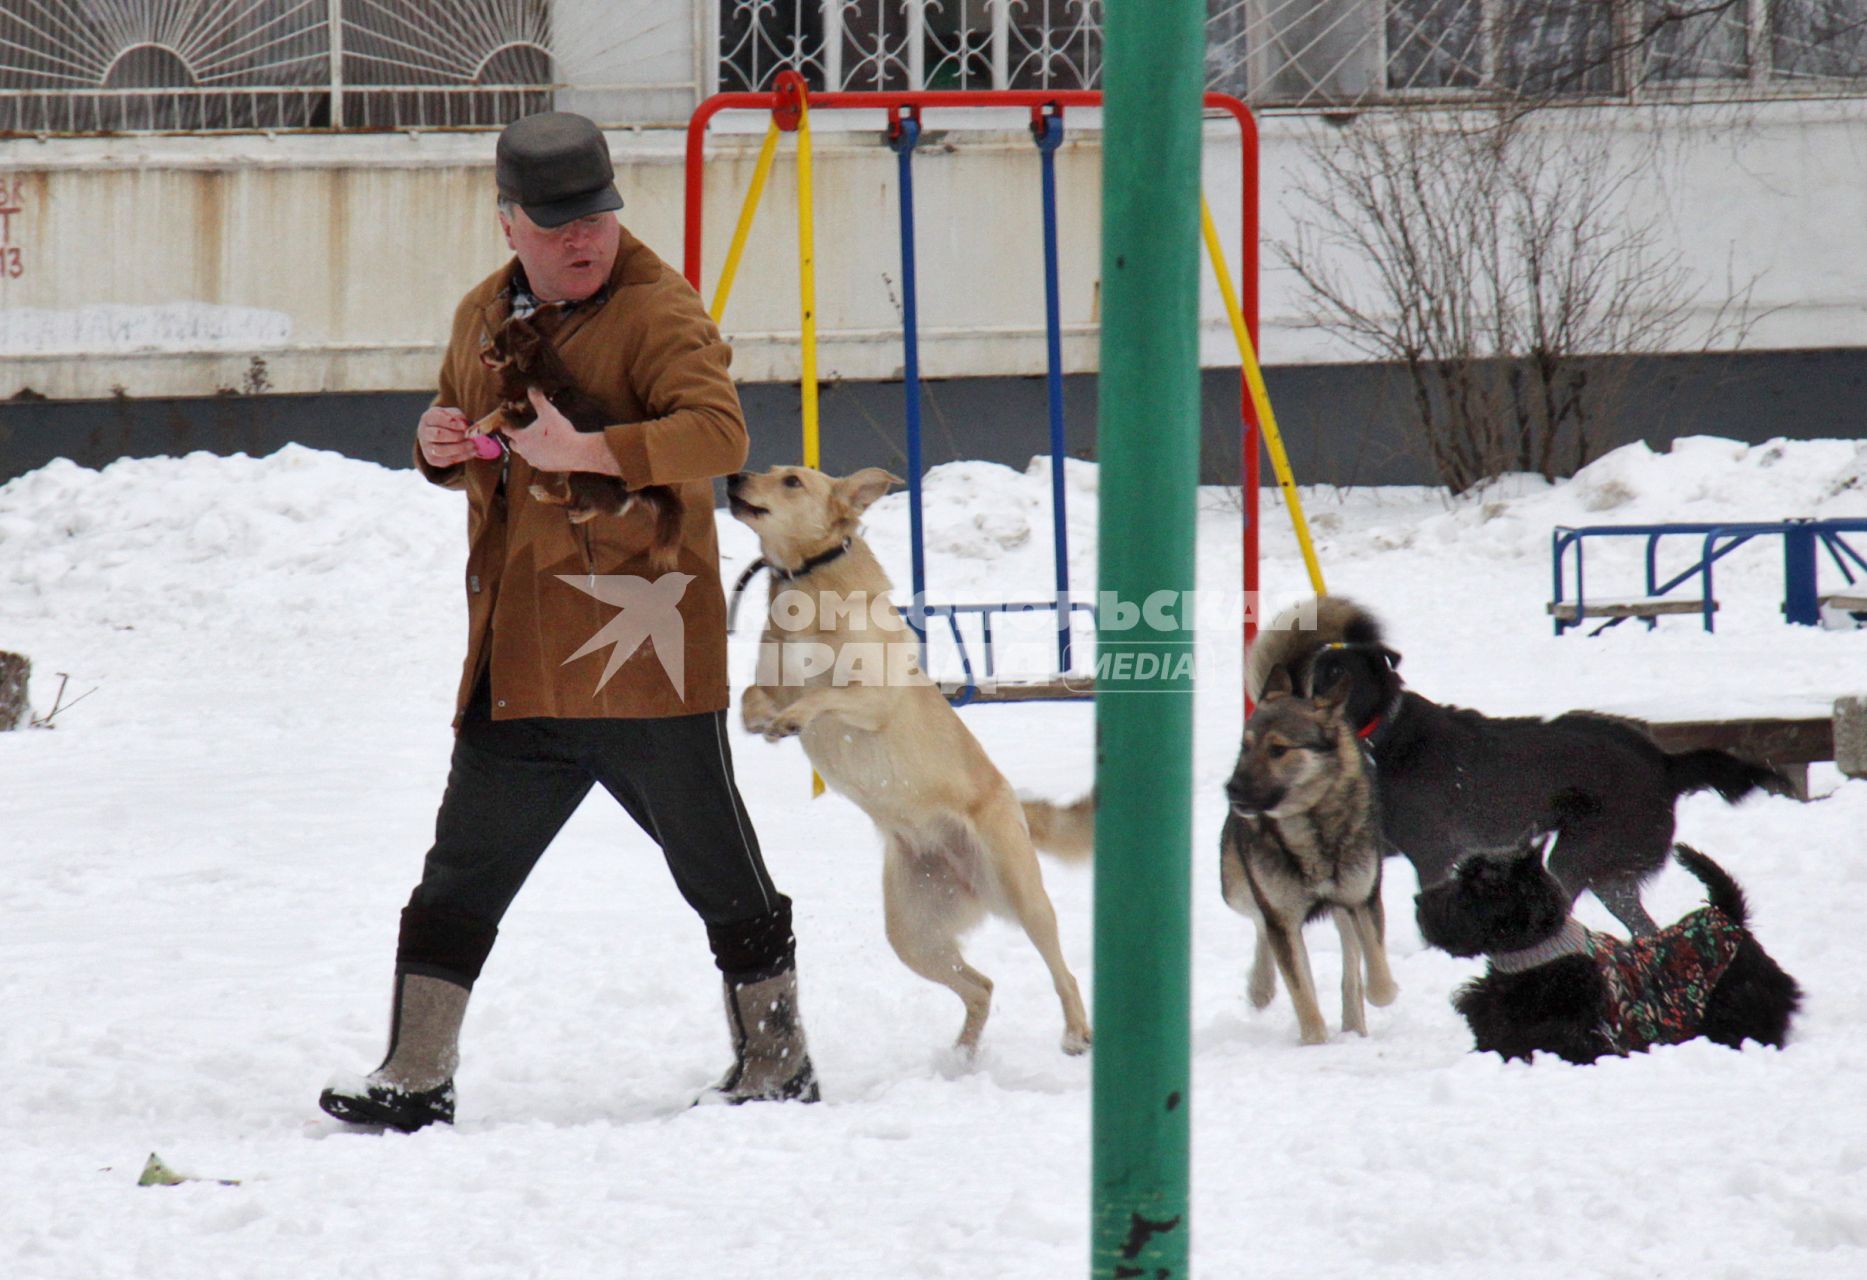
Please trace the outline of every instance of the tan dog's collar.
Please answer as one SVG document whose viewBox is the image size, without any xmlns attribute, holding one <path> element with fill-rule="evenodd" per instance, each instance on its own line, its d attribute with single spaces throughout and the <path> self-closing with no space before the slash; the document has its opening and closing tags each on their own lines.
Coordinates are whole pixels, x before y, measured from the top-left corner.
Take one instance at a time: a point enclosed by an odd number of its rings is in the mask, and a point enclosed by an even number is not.
<svg viewBox="0 0 1867 1280">
<path fill-rule="evenodd" d="M 840 558 L 850 550 L 853 541 L 846 538 L 837 546 L 807 558 L 795 569 L 787 569 L 772 563 L 762 557 L 760 561 L 776 576 L 786 581 L 794 581 Z"/>
<path fill-rule="evenodd" d="M 786 569 L 771 563 L 763 556 L 758 557 L 744 569 L 734 585 L 729 607 L 728 632 L 736 631 L 736 621 L 740 599 L 751 580 L 760 570 L 768 570 L 784 581 L 793 582 L 815 570 L 840 558 L 850 550 L 852 542 L 846 538 L 840 545 L 808 558 L 795 569 Z"/>
</svg>

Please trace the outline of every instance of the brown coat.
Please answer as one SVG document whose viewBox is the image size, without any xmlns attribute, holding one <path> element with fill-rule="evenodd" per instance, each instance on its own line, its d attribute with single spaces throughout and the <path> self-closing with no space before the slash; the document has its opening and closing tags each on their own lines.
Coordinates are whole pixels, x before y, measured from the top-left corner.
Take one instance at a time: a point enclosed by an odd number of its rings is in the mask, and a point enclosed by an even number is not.
<svg viewBox="0 0 1867 1280">
<path fill-rule="evenodd" d="M 739 400 L 728 370 L 731 353 L 688 282 L 625 229 L 609 281 L 610 297 L 601 308 L 574 310 L 557 334 L 557 347 L 581 388 L 611 411 L 605 436 L 627 486 L 676 485 L 685 508 L 677 572 L 694 576 L 678 600 L 685 638 L 680 689 L 671 681 L 650 638 L 604 683 L 612 645 L 566 661 L 617 617 L 619 609 L 558 578 L 613 575 L 658 576 L 646 558 L 653 518 L 638 508 L 573 526 L 562 508 L 538 503 L 529 494 L 533 471 L 520 456 L 434 468 L 416 452 L 416 465 L 435 484 L 467 490 L 469 551 L 465 569 L 470 631 L 454 721 L 457 727 L 481 670 L 490 670 L 493 717 L 655 717 L 722 710 L 728 702 L 724 595 L 721 588 L 711 480 L 742 468 L 749 443 Z M 510 262 L 471 290 L 458 307 L 439 379 L 438 405 L 454 406 L 475 422 L 498 406 L 492 377 L 478 356 L 487 334 L 509 311 Z M 504 498 L 495 497 L 503 465 L 509 465 Z"/>
</svg>

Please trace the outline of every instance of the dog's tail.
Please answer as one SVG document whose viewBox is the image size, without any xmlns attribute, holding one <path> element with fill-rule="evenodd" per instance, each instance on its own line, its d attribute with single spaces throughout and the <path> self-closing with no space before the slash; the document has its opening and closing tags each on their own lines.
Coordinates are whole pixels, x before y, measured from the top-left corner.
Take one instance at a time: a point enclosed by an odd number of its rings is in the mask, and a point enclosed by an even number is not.
<svg viewBox="0 0 1867 1280">
<path fill-rule="evenodd" d="M 1710 905 L 1741 927 L 1747 924 L 1748 910 L 1745 895 L 1737 883 L 1714 860 L 1685 844 L 1675 844 L 1674 855 L 1678 862 L 1707 886 Z"/>
<path fill-rule="evenodd" d="M 1312 597 L 1283 610 L 1259 631 L 1247 656 L 1245 677 L 1247 694 L 1253 703 L 1260 701 L 1273 673 L 1280 666 L 1287 669 L 1299 691 L 1307 687 L 1306 673 L 1315 657 L 1326 645 L 1342 643 L 1376 645 L 1384 643 L 1380 624 L 1366 608 L 1343 596 Z"/>
<path fill-rule="evenodd" d="M 1037 847 L 1066 861 L 1086 861 L 1094 855 L 1096 794 L 1093 790 L 1070 804 L 1059 806 L 1049 801 L 1033 798 L 1020 798 L 1033 843 Z"/>
<path fill-rule="evenodd" d="M 1725 801 L 1734 803 L 1756 790 L 1793 798 L 1795 792 L 1788 779 L 1776 769 L 1744 760 L 1723 750 L 1704 748 L 1667 755 L 1666 766 L 1668 784 L 1676 797 L 1703 789 L 1714 789 Z"/>
</svg>

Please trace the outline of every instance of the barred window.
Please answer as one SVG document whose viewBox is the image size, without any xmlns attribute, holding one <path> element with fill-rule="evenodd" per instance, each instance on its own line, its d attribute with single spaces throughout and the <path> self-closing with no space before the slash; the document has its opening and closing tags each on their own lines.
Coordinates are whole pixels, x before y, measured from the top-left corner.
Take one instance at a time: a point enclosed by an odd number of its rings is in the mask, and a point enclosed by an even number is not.
<svg viewBox="0 0 1867 1280">
<path fill-rule="evenodd" d="M 779 70 L 797 70 L 811 87 L 858 91 L 941 89 L 1080 89 L 1100 86 L 1103 0 L 711 0 L 718 5 L 720 41 L 719 82 L 722 91 L 767 89 Z"/>
<path fill-rule="evenodd" d="M 501 125 L 520 116 L 552 109 L 552 14 L 547 0 L 342 0 L 342 96 L 338 109 L 345 128 L 449 127 Z"/>
<path fill-rule="evenodd" d="M 822 21 L 825 5 L 818 0 L 717 0 L 719 41 L 718 89 L 723 92 L 752 91 L 769 88 L 778 72 L 787 69 L 799 72 L 813 90 L 827 87 L 823 72 L 824 33 Z"/>
<path fill-rule="evenodd" d="M 329 21 L 324 1 L 266 0 L 247 6 L 165 0 L 130 7 L 98 0 L 36 0 L 0 7 L 0 130 L 23 132 L 73 132 L 317 127 L 328 122 L 330 70 Z"/>
<path fill-rule="evenodd" d="M 1855 79 L 1867 77 L 1867 0 L 1770 0 L 1769 9 L 1771 52 L 1775 74 L 1786 80 Z"/>
<path fill-rule="evenodd" d="M 1482 0 L 1395 0 L 1386 7 L 1386 85 L 1390 90 L 1477 89 L 1489 79 Z"/>
<path fill-rule="evenodd" d="M 1750 5 L 1741 3 L 1719 5 L 1701 0 L 1683 3 L 1678 0 L 1646 0 L 1642 14 L 1646 36 L 1645 56 L 1647 77 L 1658 82 L 1697 80 L 1743 80 L 1750 74 L 1748 25 Z"/>
<path fill-rule="evenodd" d="M 1384 17 L 1384 85 L 1390 95 L 1460 93 L 1477 99 L 1503 94 L 1545 97 L 1619 95 L 1650 85 L 1677 94 L 1692 85 L 1751 85 L 1751 93 L 1794 92 L 1797 82 L 1823 82 L 1824 88 L 1867 79 L 1867 0 L 1388 0 Z M 1274 105 L 1281 99 L 1275 83 L 1253 85 L 1252 99 Z"/>
<path fill-rule="evenodd" d="M 551 105 L 552 64 L 549 0 L 193 0 L 145 0 L 135 5 L 106 0 L 32 0 L 0 7 L 0 130 L 20 132 L 190 131 L 340 127 L 393 128 L 496 124 Z"/>
<path fill-rule="evenodd" d="M 1523 0 L 1505 5 L 1499 18 L 1501 49 L 1499 79 L 1513 93 L 1535 96 L 1555 94 L 1600 95 L 1616 91 L 1614 51 L 1616 6 L 1596 0 Z"/>
<path fill-rule="evenodd" d="M 593 0 L 0 0 L 0 132 L 57 132 L 489 127 L 550 107 L 582 111 L 607 125 L 682 122 L 706 91 L 768 89 L 779 70 L 795 69 L 816 89 L 1092 89 L 1101 87 L 1105 0 Z M 1206 84 L 1264 107 L 1314 109 L 1416 100 L 1597 99 L 1634 95 L 1867 93 L 1867 0 L 1207 0 Z"/>
</svg>

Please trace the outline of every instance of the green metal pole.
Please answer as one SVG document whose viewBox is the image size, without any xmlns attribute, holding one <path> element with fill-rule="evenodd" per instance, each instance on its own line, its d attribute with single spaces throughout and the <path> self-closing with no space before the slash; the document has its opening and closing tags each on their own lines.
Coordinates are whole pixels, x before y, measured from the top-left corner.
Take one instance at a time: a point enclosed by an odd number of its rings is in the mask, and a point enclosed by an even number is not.
<svg viewBox="0 0 1867 1280">
<path fill-rule="evenodd" d="M 1197 329 L 1201 111 L 1205 8 L 1204 0 L 1108 0 L 1104 67 L 1103 304 L 1098 414 L 1101 473 L 1097 688 L 1098 774 L 1094 1007 L 1092 1276 L 1166 1280 L 1188 1275 L 1192 644 L 1191 612 L 1198 450 Z"/>
</svg>

